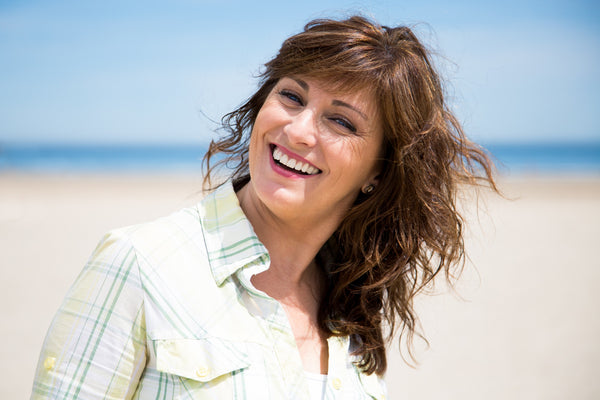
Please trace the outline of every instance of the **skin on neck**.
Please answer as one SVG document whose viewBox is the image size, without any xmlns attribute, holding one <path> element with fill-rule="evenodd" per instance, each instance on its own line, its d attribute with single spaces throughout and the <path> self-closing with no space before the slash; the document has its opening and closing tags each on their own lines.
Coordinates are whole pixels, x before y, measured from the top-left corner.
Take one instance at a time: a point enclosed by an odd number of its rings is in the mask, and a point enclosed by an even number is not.
<svg viewBox="0 0 600 400">
<path fill-rule="evenodd" d="M 237 194 L 241 207 L 254 229 L 259 239 L 268 250 L 271 261 L 271 266 L 260 279 L 267 277 L 276 281 L 280 289 L 286 288 L 292 291 L 306 284 L 314 285 L 315 279 L 321 277 L 316 272 L 317 268 L 314 259 L 320 249 L 338 227 L 343 217 L 343 209 L 336 213 L 330 213 L 326 216 L 317 216 L 311 217 L 304 213 L 294 213 L 302 217 L 285 217 L 277 216 L 259 201 L 258 196 L 252 193 L 252 185 L 249 181 Z"/>
<path fill-rule="evenodd" d="M 278 284 L 292 288 L 308 281 L 314 283 L 315 274 L 311 271 L 316 269 L 314 258 L 324 244 L 338 227 L 343 217 L 343 211 L 330 213 L 326 216 L 317 216 L 311 217 L 304 213 L 294 213 L 302 217 L 293 217 L 287 218 L 276 215 L 260 202 L 257 196 L 252 193 L 252 183 L 248 182 L 237 194 L 242 210 L 252 225 L 257 236 L 269 252 L 271 260 L 271 267 L 265 273 L 280 281 Z"/>
</svg>

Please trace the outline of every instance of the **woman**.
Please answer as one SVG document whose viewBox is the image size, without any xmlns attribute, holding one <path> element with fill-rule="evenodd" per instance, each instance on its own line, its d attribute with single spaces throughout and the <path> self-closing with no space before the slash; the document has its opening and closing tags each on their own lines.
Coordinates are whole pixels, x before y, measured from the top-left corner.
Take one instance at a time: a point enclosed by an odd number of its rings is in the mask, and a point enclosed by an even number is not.
<svg viewBox="0 0 600 400">
<path fill-rule="evenodd" d="M 246 103 L 223 119 L 228 135 L 210 146 L 206 158 L 208 186 L 222 164 L 234 168 L 231 178 L 214 188 L 199 205 L 151 223 L 117 230 L 106 235 L 72 288 L 51 327 L 40 358 L 32 398 L 154 398 L 343 399 L 384 398 L 382 379 L 386 366 L 384 325 L 397 326 L 410 338 L 415 331 L 414 295 L 443 270 L 450 276 L 452 265 L 460 265 L 463 256 L 462 221 L 454 204 L 459 184 L 486 181 L 495 189 L 490 162 L 482 150 L 467 140 L 444 102 L 443 91 L 426 51 L 408 27 L 385 28 L 359 16 L 342 21 L 316 20 L 284 42 L 277 56 L 266 64 L 259 90 Z M 213 156 L 222 152 L 226 156 L 212 165 Z"/>
</svg>

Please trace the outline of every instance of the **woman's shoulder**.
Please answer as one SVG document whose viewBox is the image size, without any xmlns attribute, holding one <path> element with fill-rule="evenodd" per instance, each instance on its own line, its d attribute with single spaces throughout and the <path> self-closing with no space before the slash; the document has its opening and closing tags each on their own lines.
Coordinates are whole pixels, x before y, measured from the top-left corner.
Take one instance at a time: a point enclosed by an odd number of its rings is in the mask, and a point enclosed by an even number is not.
<svg viewBox="0 0 600 400">
<path fill-rule="evenodd" d="M 162 265 L 168 263 L 169 259 L 185 256 L 190 257 L 202 258 L 206 253 L 203 232 L 200 219 L 198 205 L 182 209 L 169 215 L 146 222 L 117 228 L 109 231 L 103 236 L 94 252 L 94 257 L 110 254 L 114 255 L 134 253 L 139 264 Z"/>
<path fill-rule="evenodd" d="M 108 232 L 109 234 L 120 235 L 131 238 L 135 243 L 142 243 L 146 241 L 176 239 L 182 235 L 186 236 L 195 235 L 201 232 L 201 225 L 199 211 L 200 204 L 181 209 L 168 215 L 144 222 L 115 229 Z"/>
</svg>

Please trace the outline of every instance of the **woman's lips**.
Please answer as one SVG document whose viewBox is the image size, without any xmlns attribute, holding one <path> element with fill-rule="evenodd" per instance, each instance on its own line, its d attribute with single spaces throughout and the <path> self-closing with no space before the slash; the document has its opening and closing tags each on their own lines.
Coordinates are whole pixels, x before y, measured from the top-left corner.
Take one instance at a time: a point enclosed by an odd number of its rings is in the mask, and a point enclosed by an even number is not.
<svg viewBox="0 0 600 400">
<path fill-rule="evenodd" d="M 287 150 L 281 148 L 276 145 L 271 145 L 272 157 L 276 165 L 286 169 L 287 171 L 306 176 L 312 176 L 321 173 L 321 171 L 306 160 L 300 157 L 295 155 Z"/>
</svg>

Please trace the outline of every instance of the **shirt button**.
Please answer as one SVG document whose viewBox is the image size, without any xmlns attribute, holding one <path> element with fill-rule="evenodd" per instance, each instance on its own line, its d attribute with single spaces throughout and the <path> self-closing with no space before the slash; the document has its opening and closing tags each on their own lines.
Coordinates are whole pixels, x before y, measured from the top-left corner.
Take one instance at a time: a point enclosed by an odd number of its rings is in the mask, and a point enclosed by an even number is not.
<svg viewBox="0 0 600 400">
<path fill-rule="evenodd" d="M 338 378 L 334 378 L 332 381 L 332 385 L 335 390 L 339 390 L 340 389 L 342 384 L 340 379 Z"/>
<path fill-rule="evenodd" d="M 207 367 L 203 366 L 199 367 L 198 367 L 196 371 L 196 375 L 200 378 L 206 378 L 209 374 L 209 370 Z"/>
<path fill-rule="evenodd" d="M 55 357 L 47 357 L 44 361 L 43 365 L 46 370 L 50 370 L 54 368 L 55 367 L 56 359 Z"/>
</svg>

